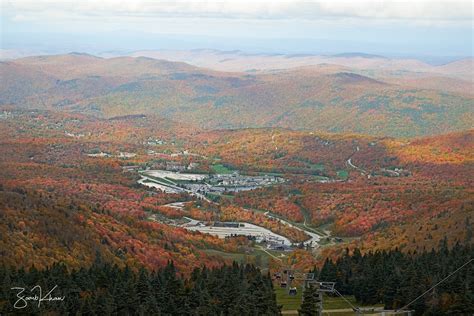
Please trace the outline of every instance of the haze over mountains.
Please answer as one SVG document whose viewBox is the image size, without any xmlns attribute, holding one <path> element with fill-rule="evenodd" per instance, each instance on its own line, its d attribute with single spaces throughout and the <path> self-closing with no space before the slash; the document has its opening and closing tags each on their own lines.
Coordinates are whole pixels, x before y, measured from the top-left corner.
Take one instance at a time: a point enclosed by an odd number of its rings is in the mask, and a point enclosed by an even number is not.
<svg viewBox="0 0 474 316">
<path fill-rule="evenodd" d="M 105 118 L 124 115 L 151 114 L 207 129 L 261 127 L 278 127 L 335 132 L 346 132 L 386 136 L 406 137 L 439 134 L 472 128 L 473 116 L 473 59 L 463 59 L 440 66 L 433 66 L 417 60 L 391 59 L 380 56 L 354 53 L 330 56 L 270 55 L 253 55 L 235 51 L 194 50 L 190 51 L 159 51 L 137 52 L 129 56 L 104 58 L 78 53 L 59 55 L 29 57 L 1 62 L 0 67 L 0 105 L 78 112 Z"/>
<path fill-rule="evenodd" d="M 422 72 L 442 74 L 450 76 L 457 76 L 467 79 L 472 79 L 473 62 L 474 58 L 462 58 L 443 64 L 435 66 L 414 58 L 390 58 L 378 55 L 354 52 L 328 55 L 316 54 L 270 54 L 247 53 L 239 50 L 229 51 L 224 51 L 208 49 L 197 49 L 195 50 L 146 50 L 134 52 L 128 55 L 135 57 L 149 57 L 168 60 L 185 62 L 194 65 L 224 71 L 239 71 L 250 72 L 258 70 L 268 70 L 283 69 L 324 64 L 333 64 L 358 69 L 365 69 L 393 71 L 399 70 L 413 72 Z"/>
</svg>

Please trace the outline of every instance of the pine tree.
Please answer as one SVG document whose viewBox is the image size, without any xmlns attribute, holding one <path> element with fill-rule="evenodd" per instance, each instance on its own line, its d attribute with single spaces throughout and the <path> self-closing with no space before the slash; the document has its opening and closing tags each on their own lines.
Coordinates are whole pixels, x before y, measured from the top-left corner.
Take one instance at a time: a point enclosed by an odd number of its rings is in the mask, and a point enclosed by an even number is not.
<svg viewBox="0 0 474 316">
<path fill-rule="evenodd" d="M 110 315 L 114 313 L 115 307 L 114 300 L 112 296 L 110 295 L 108 291 L 98 294 L 94 302 L 95 308 L 94 308 L 98 316 L 99 315 Z"/>
<path fill-rule="evenodd" d="M 399 283 L 399 281 L 396 275 L 394 274 L 390 274 L 383 288 L 383 300 L 385 308 L 386 309 L 394 309 L 402 306 L 398 306 L 396 300 L 395 300 L 397 292 L 397 287 Z"/>
<path fill-rule="evenodd" d="M 299 315 L 304 316 L 315 316 L 319 315 L 320 303 L 320 299 L 318 291 L 314 286 L 309 286 L 304 290 L 303 297 L 303 301 L 300 307 L 298 310 Z"/>
<path fill-rule="evenodd" d="M 460 295 L 456 296 L 456 297 L 453 303 L 450 307 L 446 312 L 447 315 L 473 315 L 474 313 L 474 296 L 471 292 L 466 294 Z"/>
</svg>

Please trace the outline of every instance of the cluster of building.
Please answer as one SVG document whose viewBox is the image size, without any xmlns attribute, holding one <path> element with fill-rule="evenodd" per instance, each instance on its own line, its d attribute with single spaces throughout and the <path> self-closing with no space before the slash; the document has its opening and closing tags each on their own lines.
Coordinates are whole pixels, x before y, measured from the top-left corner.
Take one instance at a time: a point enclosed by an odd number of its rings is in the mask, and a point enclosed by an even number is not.
<svg viewBox="0 0 474 316">
<path fill-rule="evenodd" d="M 197 220 L 189 219 L 190 221 L 180 226 L 192 231 L 196 231 L 213 235 L 222 238 L 231 238 L 240 236 L 244 236 L 250 239 L 260 243 L 266 244 L 267 248 L 276 250 L 285 251 L 292 249 L 292 244 L 290 240 L 267 229 L 250 223 L 236 222 L 221 222 L 217 221 L 212 223 L 205 223 Z"/>
<path fill-rule="evenodd" d="M 124 152 L 119 152 L 119 153 L 115 155 L 105 152 L 100 152 L 98 153 L 91 153 L 87 154 L 87 156 L 92 157 L 105 158 L 114 157 L 122 159 L 129 159 L 134 157 L 138 154 L 134 153 Z"/>
<path fill-rule="evenodd" d="M 5 110 L 1 113 L 0 114 L 0 119 L 6 119 L 13 118 L 13 116 L 12 112 L 8 111 L 5 111 Z"/>
<path fill-rule="evenodd" d="M 161 161 L 157 162 L 154 162 L 146 167 L 152 170 L 154 169 L 157 170 L 163 170 L 177 172 L 184 172 L 194 170 L 198 168 L 200 164 L 196 162 L 184 163 L 183 163 L 176 161 Z M 149 150 L 147 153 L 151 155 L 157 154 L 154 152 Z M 162 155 L 164 154 L 159 154 Z"/>
<path fill-rule="evenodd" d="M 74 133 L 66 131 L 65 130 L 65 135 L 69 137 L 77 138 L 81 138 L 85 136 L 85 134 L 81 133 Z"/>
<path fill-rule="evenodd" d="M 219 174 L 211 175 L 203 181 L 198 183 L 187 183 L 182 185 L 191 191 L 203 194 L 211 193 L 220 194 L 228 192 L 236 192 L 252 190 L 261 187 L 273 185 L 284 182 L 284 178 L 269 175 L 253 176 L 240 175 L 237 171 L 231 174 Z"/>
<path fill-rule="evenodd" d="M 155 146 L 166 145 L 167 143 L 167 142 L 161 139 L 153 138 L 149 138 L 142 144 L 150 146 Z"/>
</svg>

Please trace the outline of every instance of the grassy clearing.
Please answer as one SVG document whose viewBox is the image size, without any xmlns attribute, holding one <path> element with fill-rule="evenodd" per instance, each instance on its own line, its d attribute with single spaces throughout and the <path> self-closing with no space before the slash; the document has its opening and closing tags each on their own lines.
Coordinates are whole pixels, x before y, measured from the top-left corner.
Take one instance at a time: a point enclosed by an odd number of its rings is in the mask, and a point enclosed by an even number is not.
<svg viewBox="0 0 474 316">
<path fill-rule="evenodd" d="M 340 297 L 333 297 L 326 295 L 324 295 L 323 302 L 324 309 L 342 309 L 351 308 L 351 306 L 344 300 Z M 357 306 L 356 299 L 352 296 L 345 296 L 345 297 L 352 305 Z"/>
<path fill-rule="evenodd" d="M 211 166 L 211 167 L 214 172 L 218 174 L 230 174 L 234 172 L 234 171 L 228 168 L 221 164 L 215 164 Z"/>
<path fill-rule="evenodd" d="M 298 292 L 296 296 L 289 296 L 288 293 L 288 289 L 278 287 L 276 287 L 280 285 L 275 285 L 275 291 L 278 305 L 283 305 L 282 310 L 296 310 L 300 307 L 302 299 L 302 297 L 301 288 L 298 288 Z"/>
<path fill-rule="evenodd" d="M 223 198 L 231 199 L 231 200 L 235 198 L 235 197 L 234 195 L 224 194 L 219 195 Z"/>
<path fill-rule="evenodd" d="M 310 168 L 311 169 L 313 170 L 324 171 L 325 168 L 323 164 L 319 163 L 317 164 L 309 164 Z"/>
<path fill-rule="evenodd" d="M 317 181 L 328 181 L 329 179 L 328 177 L 324 176 L 316 175 L 312 175 L 311 178 L 312 180 Z"/>
<path fill-rule="evenodd" d="M 216 193 L 212 193 L 208 192 L 207 194 L 206 192 L 206 197 L 212 201 L 217 202 L 219 202 L 220 201 L 222 197 L 221 195 Z"/>
<path fill-rule="evenodd" d="M 349 174 L 347 170 L 338 170 L 337 173 L 337 175 L 339 178 L 344 180 L 348 178 Z"/>
<path fill-rule="evenodd" d="M 296 310 L 300 307 L 302 300 L 301 286 L 297 288 L 298 292 L 296 296 L 288 296 L 288 289 L 281 288 L 276 285 L 275 290 L 278 305 L 283 305 L 282 310 Z M 323 308 L 328 310 L 335 309 L 346 309 L 351 307 L 345 300 L 340 297 L 331 297 L 327 295 L 324 295 L 323 300 Z M 355 306 L 357 306 L 354 296 L 344 296 L 348 301 Z M 353 313 L 350 313 L 351 316 Z M 339 313 L 336 315 L 340 315 Z"/>
</svg>

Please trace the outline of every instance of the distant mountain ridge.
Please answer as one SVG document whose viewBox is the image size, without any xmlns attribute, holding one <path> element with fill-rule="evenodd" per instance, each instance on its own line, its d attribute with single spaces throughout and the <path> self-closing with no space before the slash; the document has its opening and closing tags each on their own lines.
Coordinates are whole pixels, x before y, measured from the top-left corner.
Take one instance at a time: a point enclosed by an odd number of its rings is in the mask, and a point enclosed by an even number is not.
<svg viewBox="0 0 474 316">
<path fill-rule="evenodd" d="M 417 74 L 377 69 L 359 69 L 342 65 L 324 64 L 269 71 L 243 72 L 224 72 L 198 67 L 182 62 L 176 62 L 148 57 L 127 57 L 101 58 L 92 55 L 72 53 L 63 55 L 29 57 L 0 63 L 0 104 L 31 108 L 39 108 L 84 113 L 107 118 L 118 116 L 152 114 L 176 121 L 201 126 L 206 129 L 225 128 L 274 127 L 368 134 L 380 136 L 396 136 L 407 137 L 437 134 L 473 128 L 473 97 L 468 81 L 437 74 L 437 80 L 432 79 L 433 73 Z M 353 58 L 339 57 L 344 63 Z M 454 64 L 454 71 L 459 71 L 460 67 Z M 449 66 L 444 66 L 443 71 L 449 72 Z"/>
<path fill-rule="evenodd" d="M 386 58 L 386 57 L 379 55 L 371 54 L 356 52 L 350 52 L 346 53 L 343 53 L 330 55 L 333 57 L 354 57 L 371 58 Z"/>
<path fill-rule="evenodd" d="M 173 61 L 179 61 L 188 63 L 196 66 L 209 68 L 222 71 L 269 71 L 277 69 L 286 69 L 307 66 L 312 66 L 324 64 L 331 64 L 348 67 L 361 70 L 365 69 L 391 71 L 397 71 L 422 72 L 447 75 L 452 76 L 466 80 L 472 80 L 472 74 L 474 70 L 473 57 L 453 61 L 440 66 L 433 65 L 415 58 L 391 58 L 379 55 L 369 54 L 361 52 L 350 52 L 330 55 L 318 54 L 283 54 L 279 53 L 269 54 L 263 53 L 257 54 L 247 53 L 240 51 L 221 51 L 210 49 L 201 49 L 199 50 L 146 50 L 134 52 L 128 55 L 136 57 L 139 56 L 145 56 Z M 457 71 L 451 73 L 448 68 L 459 63 L 465 63 L 470 60 L 470 63 L 465 64 Z"/>
</svg>

